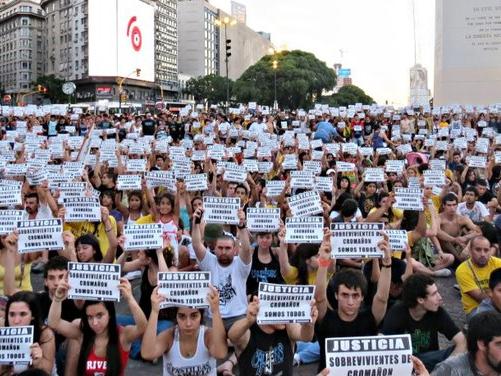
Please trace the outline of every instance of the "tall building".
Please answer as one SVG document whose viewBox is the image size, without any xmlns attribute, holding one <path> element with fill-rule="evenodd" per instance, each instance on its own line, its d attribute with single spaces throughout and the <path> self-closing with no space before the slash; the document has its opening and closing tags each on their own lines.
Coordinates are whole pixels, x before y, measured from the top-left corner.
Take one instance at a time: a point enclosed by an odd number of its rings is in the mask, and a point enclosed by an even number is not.
<svg viewBox="0 0 501 376">
<path fill-rule="evenodd" d="M 231 1 L 231 16 L 239 22 L 239 23 L 246 24 L 246 6 L 243 4 L 239 3 L 235 1 Z"/>
<path fill-rule="evenodd" d="M 410 70 L 410 97 L 409 99 L 410 105 L 414 107 L 425 106 L 429 104 L 430 96 L 430 91 L 428 88 L 428 74 L 426 68 L 425 68 L 419 64 L 415 64 Z"/>
<path fill-rule="evenodd" d="M 219 74 L 220 69 L 219 62 L 219 49 L 220 37 L 219 28 L 215 25 L 218 18 L 218 9 L 214 7 L 205 0 L 179 0 L 178 7 L 179 69 L 179 73 L 195 77 L 213 74 Z"/>
<path fill-rule="evenodd" d="M 166 99 L 177 99 L 177 31 L 176 0 L 42 0 L 41 5 L 46 14 L 46 37 L 47 41 L 46 60 L 46 74 L 51 74 L 68 81 L 74 81 L 77 86 L 75 97 L 78 102 L 91 102 L 99 100 L 119 101 L 120 83 L 124 101 L 147 103 L 160 97 L 161 92 Z M 116 13 L 116 17 L 109 16 Z"/>
<path fill-rule="evenodd" d="M 21 95 L 32 91 L 34 81 L 44 73 L 44 25 L 45 19 L 43 11 L 38 2 L 29 0 L 15 0 L 0 5 L 0 89 L 11 95 L 14 103 L 19 100 Z M 24 101 L 33 102 L 34 98 L 26 96 Z"/>
<path fill-rule="evenodd" d="M 205 0 L 183 0 L 178 2 L 179 66 L 180 73 L 195 77 L 213 74 L 225 75 L 226 39 L 231 39 L 231 56 L 229 60 L 229 78 L 236 80 L 250 66 L 257 62 L 260 58 L 267 54 L 272 45 L 269 39 L 254 31 L 242 23 L 237 22 L 233 25 L 226 26 L 226 37 L 225 35 L 225 25 L 217 26 L 215 21 L 226 18 L 232 19 L 230 15 L 214 7 Z"/>
</svg>

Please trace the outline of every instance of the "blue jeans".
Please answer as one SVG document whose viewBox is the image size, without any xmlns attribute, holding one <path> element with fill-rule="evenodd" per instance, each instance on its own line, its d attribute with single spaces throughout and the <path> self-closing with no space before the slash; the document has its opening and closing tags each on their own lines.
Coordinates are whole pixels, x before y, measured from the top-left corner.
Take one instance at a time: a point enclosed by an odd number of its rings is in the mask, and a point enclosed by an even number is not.
<svg viewBox="0 0 501 376">
<path fill-rule="evenodd" d="M 320 346 L 318 341 L 314 342 L 302 342 L 300 341 L 295 344 L 297 345 L 296 352 L 298 354 L 302 364 L 306 364 L 313 363 L 319 361 L 320 357 Z"/>
<path fill-rule="evenodd" d="M 415 356 L 419 358 L 423 363 L 429 372 L 431 373 L 437 364 L 443 361 L 449 357 L 454 349 L 454 345 L 445 349 L 415 354 Z"/>
<path fill-rule="evenodd" d="M 129 358 L 134 359 L 141 359 L 141 344 L 142 342 L 140 337 L 132 343 L 131 348 L 129 354 Z M 117 315 L 117 324 L 121 326 L 136 325 L 133 317 L 129 315 Z M 158 334 L 168 329 L 174 325 L 173 321 L 165 320 L 158 320 L 156 333 Z"/>
</svg>

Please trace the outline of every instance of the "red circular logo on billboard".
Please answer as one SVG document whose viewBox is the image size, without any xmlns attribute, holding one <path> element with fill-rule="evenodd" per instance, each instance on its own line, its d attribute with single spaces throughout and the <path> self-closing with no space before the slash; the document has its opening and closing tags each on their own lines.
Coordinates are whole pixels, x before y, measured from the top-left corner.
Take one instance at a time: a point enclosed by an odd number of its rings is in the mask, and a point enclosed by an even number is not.
<svg viewBox="0 0 501 376">
<path fill-rule="evenodd" d="M 134 17 L 131 17 L 128 23 L 127 30 L 127 37 L 129 37 L 130 36 L 133 49 L 137 52 L 141 51 L 142 43 L 142 35 L 140 30 L 138 26 L 134 25 L 133 27 L 133 25 L 137 20 L 136 16 L 132 16 Z"/>
</svg>

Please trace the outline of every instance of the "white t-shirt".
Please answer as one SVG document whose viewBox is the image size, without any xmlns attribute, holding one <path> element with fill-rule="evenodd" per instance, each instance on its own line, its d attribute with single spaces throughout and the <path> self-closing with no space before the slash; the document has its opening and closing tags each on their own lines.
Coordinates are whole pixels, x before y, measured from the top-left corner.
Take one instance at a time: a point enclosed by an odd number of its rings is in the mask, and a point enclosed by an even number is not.
<svg viewBox="0 0 501 376">
<path fill-rule="evenodd" d="M 45 219 L 49 219 L 53 218 L 52 212 L 49 207 L 48 204 L 43 204 L 39 203 L 37 214 L 35 218 L 37 220 Z M 25 210 L 23 213 L 23 220 L 28 220 L 29 218 L 29 213 Z"/>
<path fill-rule="evenodd" d="M 485 217 L 489 215 L 489 211 L 483 203 L 476 201 L 472 209 L 466 208 L 466 202 L 463 202 L 458 205 L 457 212 L 458 214 L 469 217 L 473 222 L 482 222 Z"/>
<path fill-rule="evenodd" d="M 219 264 L 216 256 L 208 251 L 206 251 L 204 259 L 199 261 L 200 270 L 211 272 L 211 284 L 218 289 L 220 296 L 220 310 L 222 318 L 229 318 L 245 314 L 247 307 L 246 282 L 251 269 L 252 263 L 245 265 L 239 256 L 235 256 L 232 263 L 228 266 L 224 267 Z"/>
</svg>

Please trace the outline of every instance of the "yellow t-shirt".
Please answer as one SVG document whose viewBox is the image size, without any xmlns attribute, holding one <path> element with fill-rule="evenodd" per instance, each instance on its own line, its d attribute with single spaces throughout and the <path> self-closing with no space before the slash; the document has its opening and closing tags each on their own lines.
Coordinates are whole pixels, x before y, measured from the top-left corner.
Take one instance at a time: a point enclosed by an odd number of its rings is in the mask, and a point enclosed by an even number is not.
<svg viewBox="0 0 501 376">
<path fill-rule="evenodd" d="M 30 274 L 31 272 L 31 263 L 25 263 L 24 266 L 23 271 L 21 271 L 21 265 L 17 265 L 15 268 L 15 279 L 16 287 L 24 291 L 32 291 L 31 278 Z M 4 289 L 4 285 L 5 269 L 1 264 L 0 267 L 0 295 L 5 295 Z"/>
<path fill-rule="evenodd" d="M 297 283 L 298 275 L 298 270 L 296 267 L 292 266 L 291 265 L 288 275 L 286 275 L 284 279 L 287 285 L 288 284 L 294 285 Z M 315 285 L 316 282 L 317 270 L 315 270 L 308 273 L 308 284 L 311 285 Z M 328 272 L 327 275 L 327 281 L 329 281 L 333 274 L 334 273 Z"/>
<path fill-rule="evenodd" d="M 501 259 L 496 257 L 491 257 L 487 265 L 481 268 L 475 265 L 468 260 L 462 263 L 456 270 L 456 278 L 460 287 L 463 306 L 465 312 L 469 313 L 480 304 L 467 293 L 471 291 L 477 290 L 482 288 L 485 292 L 488 288 L 488 284 L 491 272 L 496 269 L 501 267 Z"/>
<path fill-rule="evenodd" d="M 109 247 L 109 243 L 104 224 L 101 221 L 99 224 L 96 231 L 93 223 L 89 222 L 71 222 L 64 224 L 64 231 L 70 230 L 76 239 L 77 238 L 83 235 L 88 234 L 93 234 L 97 237 L 99 244 L 103 257 L 105 256 L 107 252 Z M 112 232 L 113 230 L 116 236 L 117 233 L 117 226 L 115 218 L 113 216 L 109 216 L 110 221 L 112 226 Z"/>
</svg>

